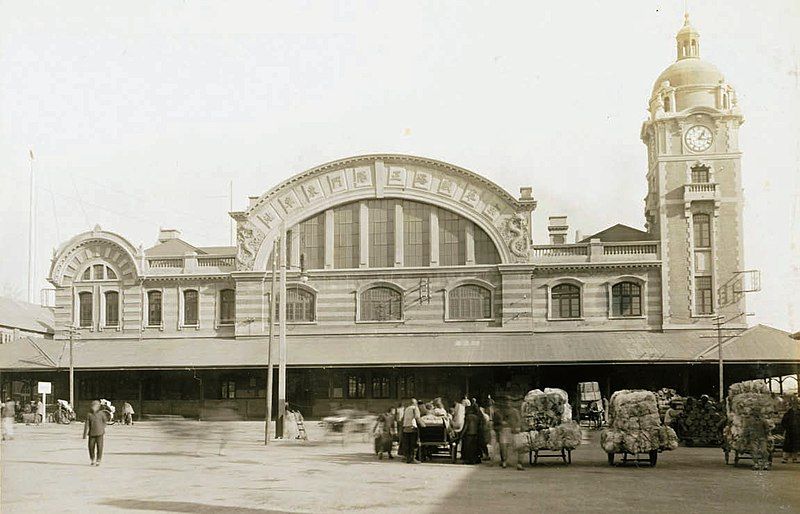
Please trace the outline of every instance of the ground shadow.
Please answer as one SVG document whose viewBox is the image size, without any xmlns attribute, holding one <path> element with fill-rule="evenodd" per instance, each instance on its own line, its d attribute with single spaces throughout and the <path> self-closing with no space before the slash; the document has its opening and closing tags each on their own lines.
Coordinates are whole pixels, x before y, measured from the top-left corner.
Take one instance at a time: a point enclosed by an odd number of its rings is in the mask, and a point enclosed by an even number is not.
<svg viewBox="0 0 800 514">
<path fill-rule="evenodd" d="M 121 499 L 103 501 L 99 504 L 118 508 L 131 510 L 176 512 L 202 514 L 223 512 L 235 514 L 289 514 L 288 511 L 231 506 L 208 504 L 192 502 L 169 501 L 147 500 Z"/>
</svg>

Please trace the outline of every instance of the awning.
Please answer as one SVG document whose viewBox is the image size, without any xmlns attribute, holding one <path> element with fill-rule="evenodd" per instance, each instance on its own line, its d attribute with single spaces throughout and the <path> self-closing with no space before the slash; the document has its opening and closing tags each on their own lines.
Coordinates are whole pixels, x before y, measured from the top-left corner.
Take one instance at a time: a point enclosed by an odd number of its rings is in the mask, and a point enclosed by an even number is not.
<svg viewBox="0 0 800 514">
<path fill-rule="evenodd" d="M 287 336 L 288 367 L 394 366 L 439 366 L 601 364 L 692 363 L 715 362 L 717 358 L 715 331 L 711 330 L 660 332 L 499 333 L 495 332 L 436 334 L 329 336 Z M 79 369 L 143 369 L 265 367 L 267 358 L 266 339 L 165 338 L 161 339 L 117 339 L 76 341 L 73 348 L 74 366 Z M 751 328 L 723 344 L 725 362 L 733 363 L 800 363 L 800 341 L 792 339 L 788 333 L 760 325 Z M 68 367 L 69 352 L 67 340 L 23 339 L 0 345 L 0 370 L 41 370 Z"/>
</svg>

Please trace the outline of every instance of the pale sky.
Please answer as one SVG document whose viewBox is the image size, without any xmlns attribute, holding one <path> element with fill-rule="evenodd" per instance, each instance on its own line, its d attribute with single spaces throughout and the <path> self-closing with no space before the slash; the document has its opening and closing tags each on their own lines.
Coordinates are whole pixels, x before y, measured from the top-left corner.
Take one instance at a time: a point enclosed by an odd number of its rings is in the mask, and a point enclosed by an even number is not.
<svg viewBox="0 0 800 514">
<path fill-rule="evenodd" d="M 531 185 L 540 205 L 534 213 L 534 242 L 545 242 L 547 216 L 565 213 L 572 228 L 588 234 L 619 222 L 642 229 L 647 154 L 638 136 L 654 80 L 675 59 L 674 36 L 682 24 L 683 2 L 650 0 L 537 2 L 460 1 L 266 2 L 137 1 L 133 2 L 0 1 L 0 292 L 26 294 L 29 148 L 34 151 L 37 182 L 37 284 L 45 288 L 52 247 L 98 224 L 146 247 L 154 244 L 159 227 L 181 229 L 184 239 L 196 245 L 229 244 L 228 183 L 233 180 L 234 210 L 244 209 L 248 196 L 258 195 L 295 173 L 331 160 L 364 153 L 399 152 L 440 159 L 483 174 L 516 195 L 520 186 Z M 787 330 L 800 330 L 800 45 L 800 1 L 765 1 L 690 1 L 691 20 L 701 33 L 701 56 L 718 66 L 737 90 L 746 121 L 740 133 L 745 201 L 745 255 L 747 268 L 761 268 L 763 290 L 749 297 L 750 323 L 763 323 Z"/>
</svg>

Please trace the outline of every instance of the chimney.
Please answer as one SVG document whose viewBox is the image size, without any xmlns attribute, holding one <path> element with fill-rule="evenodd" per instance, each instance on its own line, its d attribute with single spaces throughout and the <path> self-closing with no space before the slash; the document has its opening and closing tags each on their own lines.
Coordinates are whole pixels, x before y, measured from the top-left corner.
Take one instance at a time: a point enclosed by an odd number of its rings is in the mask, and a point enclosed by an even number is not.
<svg viewBox="0 0 800 514">
<path fill-rule="evenodd" d="M 159 232 L 158 241 L 159 243 L 163 243 L 169 240 L 176 239 L 180 238 L 180 231 L 176 229 L 168 229 L 160 228 Z"/>
<path fill-rule="evenodd" d="M 566 244 L 566 239 L 568 228 L 567 216 L 550 216 L 548 219 L 548 229 L 550 244 L 559 245 Z"/>
<path fill-rule="evenodd" d="M 583 238 L 582 231 L 578 229 L 576 229 L 575 234 L 575 243 L 579 243 Z"/>
</svg>

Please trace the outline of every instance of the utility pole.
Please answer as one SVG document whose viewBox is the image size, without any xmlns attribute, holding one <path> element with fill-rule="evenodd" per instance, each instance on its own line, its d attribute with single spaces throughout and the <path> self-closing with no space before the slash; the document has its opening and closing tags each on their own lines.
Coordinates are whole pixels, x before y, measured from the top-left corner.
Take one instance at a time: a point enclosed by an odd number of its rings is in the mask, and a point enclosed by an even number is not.
<svg viewBox="0 0 800 514">
<path fill-rule="evenodd" d="M 73 409 L 75 408 L 74 397 L 74 372 L 73 355 L 74 339 L 77 334 L 77 329 L 72 326 L 68 326 L 69 342 L 69 402 Z"/>
<path fill-rule="evenodd" d="M 286 253 L 287 249 L 286 240 L 286 229 L 285 224 L 281 226 L 280 247 L 280 281 L 279 304 L 279 372 L 278 395 L 278 414 L 276 422 L 276 437 L 283 438 L 286 408 L 286 355 L 287 351 L 286 342 Z"/>
<path fill-rule="evenodd" d="M 276 289 L 276 273 L 278 254 L 278 242 L 277 240 L 273 242 L 271 277 L 271 289 L 268 309 L 269 331 L 269 336 L 267 350 L 267 364 L 266 407 L 265 434 L 265 445 L 269 444 L 272 413 L 273 377 L 272 350 L 273 346 L 274 332 L 275 299 Z"/>
<path fill-rule="evenodd" d="M 28 303 L 33 303 L 35 299 L 34 297 L 35 281 L 35 190 L 35 185 L 34 164 L 33 166 L 34 156 L 32 150 L 29 150 L 30 164 L 30 188 L 29 211 L 28 258 L 28 290 L 27 295 Z"/>
</svg>

